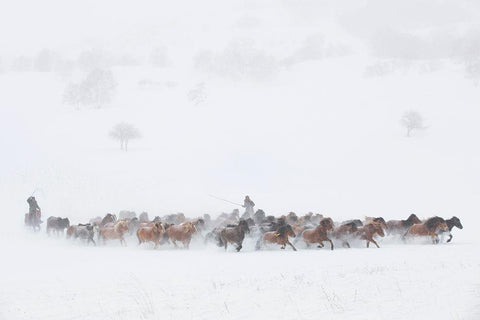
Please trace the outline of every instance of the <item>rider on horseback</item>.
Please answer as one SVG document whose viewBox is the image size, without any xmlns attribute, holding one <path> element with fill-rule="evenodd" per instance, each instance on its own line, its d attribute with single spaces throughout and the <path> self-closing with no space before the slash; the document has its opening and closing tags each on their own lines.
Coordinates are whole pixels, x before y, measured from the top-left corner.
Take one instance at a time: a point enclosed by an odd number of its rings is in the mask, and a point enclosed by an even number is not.
<svg viewBox="0 0 480 320">
<path fill-rule="evenodd" d="M 30 196 L 27 200 L 27 202 L 29 205 L 29 221 L 33 221 L 33 220 L 38 213 L 39 218 L 41 215 L 41 210 L 34 196 Z M 40 220 L 39 222 L 41 223 L 42 221 Z"/>
<path fill-rule="evenodd" d="M 245 220 L 249 218 L 252 218 L 254 214 L 254 209 L 255 203 L 250 199 L 248 195 L 247 195 L 244 200 L 244 204 L 243 206 L 245 209 L 245 211 L 241 218 Z"/>
</svg>

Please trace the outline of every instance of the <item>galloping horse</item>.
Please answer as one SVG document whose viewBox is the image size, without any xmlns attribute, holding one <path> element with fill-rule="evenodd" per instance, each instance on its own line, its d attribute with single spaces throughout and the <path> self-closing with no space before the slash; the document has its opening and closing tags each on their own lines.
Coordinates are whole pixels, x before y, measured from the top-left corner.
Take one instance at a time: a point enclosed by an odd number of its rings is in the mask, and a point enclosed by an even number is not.
<svg viewBox="0 0 480 320">
<path fill-rule="evenodd" d="M 238 253 L 242 249 L 243 239 L 244 241 L 245 234 L 250 232 L 250 230 L 247 221 L 243 220 L 240 220 L 237 226 L 228 226 L 224 228 L 220 231 L 220 244 L 224 246 L 225 250 L 227 250 L 227 245 L 229 242 L 237 245 L 236 250 Z"/>
<path fill-rule="evenodd" d="M 355 235 L 361 239 L 366 240 L 366 247 L 369 248 L 369 244 L 370 242 L 374 243 L 379 249 L 379 246 L 377 242 L 372 238 L 377 234 L 382 237 L 385 235 L 380 222 L 373 222 L 373 221 L 369 223 L 360 228 L 356 231 Z"/>
<path fill-rule="evenodd" d="M 386 224 L 388 231 L 389 234 L 404 234 L 412 225 L 421 223 L 421 221 L 415 214 L 411 214 L 406 220 L 388 220 Z"/>
<path fill-rule="evenodd" d="M 432 238 L 432 242 L 435 244 L 439 243 L 438 232 L 443 231 L 448 231 L 448 226 L 446 222 L 443 218 L 435 216 L 426 220 L 424 223 L 412 225 L 405 234 L 404 237 L 409 236 L 429 236 Z"/>
<path fill-rule="evenodd" d="M 73 237 L 74 239 L 78 238 L 82 239 L 87 240 L 87 246 L 91 241 L 96 247 L 96 244 L 93 238 L 94 238 L 95 230 L 96 227 L 89 223 L 90 224 L 82 224 L 74 225 L 70 226 L 67 230 L 67 238 L 69 238 Z"/>
<path fill-rule="evenodd" d="M 139 246 L 141 243 L 150 242 L 154 242 L 155 244 L 155 249 L 159 246 L 160 242 L 160 239 L 163 238 L 163 233 L 164 235 L 165 229 L 161 222 L 155 222 L 153 226 L 149 227 L 142 227 L 137 230 L 137 237 L 139 242 Z"/>
<path fill-rule="evenodd" d="M 99 234 L 103 239 L 104 243 L 106 242 L 106 239 L 119 239 L 121 244 L 126 244 L 124 237 L 123 237 L 126 232 L 128 232 L 128 226 L 126 221 L 120 221 L 113 227 L 107 227 L 101 228 Z"/>
<path fill-rule="evenodd" d="M 355 222 L 349 222 L 345 224 L 343 224 L 333 230 L 333 237 L 342 241 L 342 246 L 350 248 L 350 244 L 349 244 L 348 240 L 358 229 L 358 228 Z"/>
<path fill-rule="evenodd" d="M 460 229 L 463 229 L 463 225 L 461 224 L 460 219 L 455 216 L 454 216 L 451 218 L 446 220 L 446 223 L 448 227 L 449 233 L 450 231 L 449 237 L 450 238 L 446 241 L 449 242 L 452 240 L 453 236 L 451 233 L 451 229 L 452 230 L 454 226 Z"/>
<path fill-rule="evenodd" d="M 331 245 L 331 251 L 334 248 L 332 240 L 328 237 L 327 232 L 333 229 L 333 220 L 330 218 L 323 218 L 320 223 L 316 228 L 303 231 L 302 236 L 303 240 L 307 243 L 307 246 L 314 243 L 318 243 L 318 248 L 324 248 L 323 241 L 328 241 Z"/>
<path fill-rule="evenodd" d="M 173 225 L 169 226 L 166 230 L 168 236 L 172 241 L 176 248 L 177 246 L 176 241 L 179 241 L 183 243 L 184 247 L 188 249 L 192 238 L 193 234 L 197 232 L 196 228 L 193 222 L 185 222 L 179 225 Z"/>
<path fill-rule="evenodd" d="M 279 244 L 281 245 L 281 249 L 285 249 L 287 243 L 290 247 L 291 246 L 294 251 L 298 251 L 297 250 L 289 240 L 289 236 L 291 237 L 295 237 L 296 235 L 293 230 L 291 226 L 292 225 L 287 224 L 280 226 L 277 231 L 268 232 L 264 233 L 262 239 L 263 244 L 267 243 L 272 243 Z M 256 249 L 260 249 L 260 241 L 258 241 Z"/>
<path fill-rule="evenodd" d="M 46 231 L 49 236 L 52 229 L 57 235 L 61 233 L 62 234 L 64 233 L 64 229 L 71 227 L 70 226 L 70 222 L 68 218 L 54 217 L 52 216 L 47 219 L 47 224 Z"/>
</svg>

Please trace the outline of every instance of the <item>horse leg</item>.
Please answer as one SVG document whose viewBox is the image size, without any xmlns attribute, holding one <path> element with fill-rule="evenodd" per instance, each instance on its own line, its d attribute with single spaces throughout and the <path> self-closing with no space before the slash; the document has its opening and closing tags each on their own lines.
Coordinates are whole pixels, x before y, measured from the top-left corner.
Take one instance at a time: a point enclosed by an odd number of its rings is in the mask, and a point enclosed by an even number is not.
<svg viewBox="0 0 480 320">
<path fill-rule="evenodd" d="M 328 239 L 329 243 L 330 241 L 331 246 L 331 250 L 335 249 L 334 248 L 334 247 L 333 243 L 331 239 Z"/>
<path fill-rule="evenodd" d="M 176 240 L 174 239 L 172 239 L 172 241 L 174 245 L 175 249 L 176 248 L 178 247 L 176 243 Z"/>
<path fill-rule="evenodd" d="M 237 246 L 236 251 L 239 252 L 242 248 L 242 243 L 237 243 Z"/>
<path fill-rule="evenodd" d="M 376 248 L 380 248 L 377 242 L 373 239 L 370 241 L 372 242 L 378 247 Z"/>
<path fill-rule="evenodd" d="M 449 237 L 449 238 L 446 242 L 448 243 L 452 240 L 453 236 L 450 232 Z"/>
<path fill-rule="evenodd" d="M 323 248 L 324 247 L 323 242 L 324 241 L 319 241 L 318 244 L 317 248 L 318 247 L 319 248 Z"/>
<path fill-rule="evenodd" d="M 370 240 L 367 240 L 366 247 L 369 248 L 369 246 Z"/>
<path fill-rule="evenodd" d="M 297 250 L 292 243 L 288 240 L 287 239 L 287 244 L 291 246 L 294 251 L 298 251 Z"/>
</svg>

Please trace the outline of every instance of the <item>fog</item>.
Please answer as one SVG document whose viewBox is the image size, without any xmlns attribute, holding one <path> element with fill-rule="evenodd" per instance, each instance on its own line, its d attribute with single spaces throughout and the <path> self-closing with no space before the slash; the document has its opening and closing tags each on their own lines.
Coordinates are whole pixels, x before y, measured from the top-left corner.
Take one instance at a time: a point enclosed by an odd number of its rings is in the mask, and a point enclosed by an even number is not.
<svg viewBox="0 0 480 320">
<path fill-rule="evenodd" d="M 383 1 L 215 1 L 158 2 L 98 1 L 69 2 L 61 1 L 18 1 L 9 3 L 0 14 L 0 87 L 2 170 L 1 186 L 5 218 L 17 221 L 27 210 L 25 199 L 34 191 L 45 216 L 67 216 L 80 220 L 121 210 L 148 211 L 152 216 L 183 212 L 190 217 L 231 211 L 235 206 L 213 199 L 209 193 L 239 203 L 247 193 L 268 214 L 317 212 L 340 219 L 374 214 L 397 219 L 414 212 L 423 217 L 456 215 L 474 219 L 478 210 L 479 152 L 475 145 L 479 135 L 477 98 L 479 77 L 480 6 L 471 1 L 405 1 L 387 4 Z M 112 92 L 105 95 L 105 82 L 98 90 L 107 97 L 95 99 L 65 98 L 68 85 L 84 86 L 91 71 L 101 69 L 112 73 Z M 127 153 L 108 135 L 114 124 L 127 121 L 141 131 L 141 138 L 130 141 Z M 409 110 L 418 111 L 425 120 L 425 129 L 416 131 L 408 139 L 399 119 Z"/>
<path fill-rule="evenodd" d="M 478 319 L 480 293 L 478 243 L 480 176 L 479 122 L 480 38 L 480 3 L 468 0 L 364 0 L 336 1 L 313 0 L 67 1 L 63 0 L 29 1 L 2 1 L 0 13 L 0 183 L 2 272 L 0 278 L 0 319 L 249 319 L 273 317 L 277 319 Z M 453 228 L 453 240 L 446 243 L 446 232 L 435 246 L 430 237 L 406 236 L 401 222 L 396 235 L 374 236 L 379 245 L 366 248 L 367 229 L 333 236 L 335 247 L 306 246 L 305 231 L 330 218 L 336 228 L 344 220 L 378 217 L 404 220 L 413 212 L 421 220 L 434 216 L 461 218 L 463 229 Z M 115 236 L 128 222 L 122 221 L 106 231 L 113 240 L 104 242 L 94 233 L 104 228 L 76 225 L 125 210 L 162 217 L 162 222 L 145 228 L 157 241 L 170 223 L 210 215 L 214 221 L 194 236 L 189 251 L 166 242 L 154 250 L 152 242 L 139 244 L 138 220 L 132 219 L 124 247 Z M 281 219 L 248 220 L 251 230 L 238 253 L 232 243 L 224 250 L 218 227 L 238 222 L 236 216 L 220 215 L 239 208 L 247 194 L 267 216 L 289 215 L 297 237 L 290 237 L 298 251 L 275 244 L 260 246 L 267 227 L 274 242 L 281 235 Z M 33 194 L 40 204 L 43 222 L 39 233 L 24 226 L 24 215 L 30 210 L 26 201 Z M 68 217 L 73 238 L 46 234 L 47 217 Z M 80 241 L 95 234 L 96 246 Z M 352 247 L 342 247 L 347 237 Z"/>
</svg>

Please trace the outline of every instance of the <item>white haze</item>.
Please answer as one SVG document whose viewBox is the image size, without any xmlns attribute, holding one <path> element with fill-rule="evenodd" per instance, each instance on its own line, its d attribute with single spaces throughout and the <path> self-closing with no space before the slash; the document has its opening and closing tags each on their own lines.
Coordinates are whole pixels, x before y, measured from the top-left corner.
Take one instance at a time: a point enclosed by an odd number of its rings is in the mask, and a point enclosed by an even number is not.
<svg viewBox="0 0 480 320">
<path fill-rule="evenodd" d="M 16 249 L 25 249 L 32 237 L 23 238 L 23 215 L 28 209 L 26 199 L 34 192 L 44 216 L 63 216 L 75 223 L 122 210 L 147 211 L 151 217 L 182 212 L 188 217 L 229 212 L 236 206 L 214 199 L 210 194 L 240 203 L 247 193 L 264 212 L 277 216 L 293 211 L 300 215 L 313 211 L 338 220 L 382 215 L 385 219 L 406 218 L 412 211 L 422 218 L 438 215 L 444 217 L 459 216 L 465 228 L 456 231 L 454 240 L 461 244 L 448 249 L 453 256 L 472 256 L 479 237 L 475 227 L 480 221 L 480 151 L 479 147 L 480 5 L 473 1 L 408 0 L 404 1 L 289 1 L 67 1 L 3 1 L 0 17 L 0 145 L 2 156 L 0 171 L 1 219 L 14 230 L 6 233 L 18 241 L 18 248 L 9 249 L 7 256 L 15 260 Z M 92 52 L 102 57 L 99 66 L 111 70 L 117 84 L 113 100 L 99 108 L 84 105 L 78 110 L 62 101 L 67 84 L 81 82 L 89 71 L 77 62 L 81 53 Z M 474 319 L 478 314 L 479 280 L 470 281 L 479 269 L 479 261 L 463 257 L 436 275 L 455 273 L 465 267 L 463 283 L 470 282 L 460 314 L 440 310 L 445 319 Z M 378 284 L 394 272 L 399 277 L 447 263 L 449 255 L 443 252 L 432 262 L 416 265 L 409 258 L 406 266 L 395 268 L 395 254 L 369 253 L 377 263 L 387 256 L 383 270 L 367 263 L 364 271 L 381 275 L 370 279 Z M 140 130 L 143 138 L 130 141 L 128 153 L 120 150 L 119 143 L 108 136 L 112 127 L 121 122 L 129 122 Z M 326 300 L 336 319 L 348 315 L 361 320 L 360 305 L 334 301 L 327 285 Z M 412 132 L 408 139 L 400 121 L 403 114 L 411 109 L 422 114 L 427 129 Z M 309 261 L 310 251 L 298 261 L 289 253 L 286 277 L 293 287 L 297 274 L 311 272 L 312 268 L 295 267 Z M 51 51 L 57 64 L 50 72 L 37 72 L 33 64 L 41 50 Z M 231 313 L 214 308 L 200 317 L 248 318 L 239 305 Z M 195 283 L 197 289 L 208 285 L 212 270 L 202 261 L 202 278 Z M 55 260 L 55 248 L 72 259 L 69 245 L 61 242 L 45 254 Z M 440 249 L 429 246 L 414 249 L 411 259 L 417 259 Z M 150 63 L 150 53 L 156 48 L 167 57 L 158 67 Z M 377 318 L 382 319 L 397 307 L 387 304 Z M 120 247 L 108 251 L 114 261 L 121 261 Z M 143 250 L 140 259 L 145 262 L 156 253 Z M 200 88 L 201 99 L 192 101 L 192 90 Z M 92 248 L 75 247 L 79 254 L 87 256 Z M 341 251 L 340 261 L 349 264 L 349 252 Z M 187 253 L 166 253 L 192 262 Z M 213 262 L 221 264 L 224 257 L 213 252 Z M 55 268 L 42 263 L 48 275 L 55 274 Z M 391 246 L 396 253 L 408 255 L 403 247 Z M 170 317 L 197 317 L 172 311 Z M 6 318 L 22 318 L 10 308 Z M 448 302 L 448 295 L 440 295 L 437 305 Z M 129 246 L 127 255 L 135 260 L 136 251 Z M 194 272 L 182 266 L 189 279 L 194 278 Z M 227 284 L 236 287 L 232 270 Z M 272 289 L 277 277 L 262 285 Z M 264 258 L 250 255 L 248 264 Z M 268 253 L 277 264 L 284 258 Z M 449 289 L 442 284 L 428 292 Z M 269 310 L 275 309 L 264 296 L 264 302 Z M 33 285 L 39 290 L 46 289 L 42 282 Z M 384 299 L 402 296 L 400 290 Z M 361 259 L 362 251 L 356 250 L 354 259 Z M 315 318 L 316 313 L 305 313 L 304 318 Z M 312 281 L 313 273 L 300 281 Z M 0 307 L 13 301 L 4 298 Z M 90 276 L 96 271 L 84 266 Z M 202 254 L 196 251 L 193 256 L 202 259 Z M 16 264 L 7 269 L 14 273 Z"/>
</svg>

